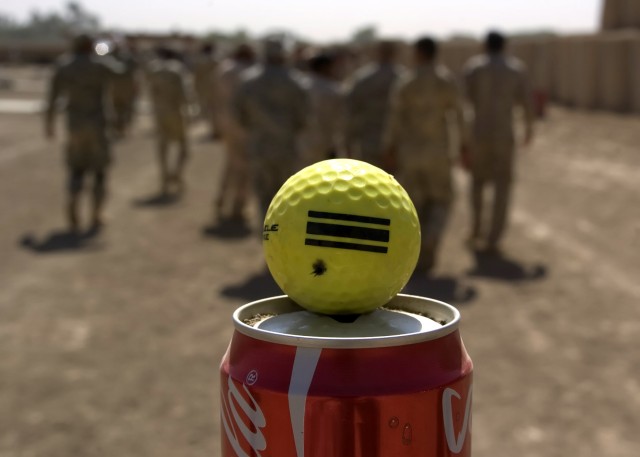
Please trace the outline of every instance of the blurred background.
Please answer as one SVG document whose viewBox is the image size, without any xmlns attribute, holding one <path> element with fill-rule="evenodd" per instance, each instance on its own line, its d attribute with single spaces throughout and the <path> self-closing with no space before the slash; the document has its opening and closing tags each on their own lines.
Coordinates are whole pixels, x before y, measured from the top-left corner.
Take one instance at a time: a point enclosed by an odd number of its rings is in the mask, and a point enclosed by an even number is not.
<svg viewBox="0 0 640 457">
<path fill-rule="evenodd" d="M 204 52 L 221 69 L 241 44 L 249 44 L 259 53 L 261 40 L 276 33 L 290 43 L 288 62 L 305 73 L 310 56 L 329 49 L 341 62 L 333 76 L 337 85 L 347 85 L 353 72 L 371 60 L 378 40 L 392 40 L 400 47 L 399 62 L 411 68 L 410 44 L 424 34 L 436 38 L 440 45 L 439 61 L 460 85 L 468 59 L 483 52 L 484 35 L 497 28 L 508 37 L 507 53 L 525 63 L 530 83 L 530 101 L 535 117 L 533 142 L 518 150 L 509 226 L 500 256 L 484 257 L 466 247 L 470 221 L 469 174 L 461 168 L 454 169 L 454 203 L 437 264 L 431 274 L 412 278 L 404 292 L 445 300 L 462 311 L 462 337 L 474 362 L 473 451 L 474 456 L 595 456 L 637 457 L 640 453 L 640 140 L 640 0 L 560 0 L 555 2 L 450 0 L 446 2 L 277 1 L 77 2 L 4 0 L 0 6 L 0 457 L 219 456 L 218 366 L 232 334 L 231 312 L 246 302 L 282 293 L 266 271 L 260 241 L 260 218 L 255 195 L 250 194 L 242 220 L 221 218 L 219 200 L 228 158 L 216 118 L 211 115 L 196 82 L 199 59 Z M 52 122 L 58 133 L 47 138 L 44 113 L 62 111 L 60 100 L 47 101 L 55 67 L 67 56 L 77 33 L 92 33 L 95 56 L 131 68 L 128 114 L 108 132 L 112 156 L 106 205 L 100 221 L 85 232 L 89 214 L 82 199 L 79 217 L 82 230 L 70 230 L 67 209 L 66 126 L 62 112 Z M 158 184 L 158 133 L 149 74 L 159 47 L 170 50 L 183 67 L 189 156 L 177 194 L 168 194 Z"/>
</svg>

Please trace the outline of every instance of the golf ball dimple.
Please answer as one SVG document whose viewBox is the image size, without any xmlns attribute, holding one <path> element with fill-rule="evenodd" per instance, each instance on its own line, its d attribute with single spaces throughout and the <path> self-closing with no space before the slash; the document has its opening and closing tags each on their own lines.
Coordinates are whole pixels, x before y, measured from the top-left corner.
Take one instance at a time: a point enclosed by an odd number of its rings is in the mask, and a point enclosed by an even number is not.
<svg viewBox="0 0 640 457">
<path fill-rule="evenodd" d="M 276 282 L 291 299 L 311 311 L 329 314 L 353 314 L 371 311 L 385 304 L 403 288 L 415 268 L 420 249 L 420 227 L 415 209 L 407 193 L 391 175 L 368 163 L 350 159 L 333 159 L 316 163 L 293 175 L 282 187 L 272 201 L 264 222 L 263 247 L 267 264 Z"/>
</svg>

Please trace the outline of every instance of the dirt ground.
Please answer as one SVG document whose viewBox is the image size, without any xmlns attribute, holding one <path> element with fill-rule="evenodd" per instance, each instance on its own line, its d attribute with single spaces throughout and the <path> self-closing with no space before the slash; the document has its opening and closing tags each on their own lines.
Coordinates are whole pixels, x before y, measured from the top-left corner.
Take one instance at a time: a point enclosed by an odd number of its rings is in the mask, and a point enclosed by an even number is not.
<svg viewBox="0 0 640 457">
<path fill-rule="evenodd" d="M 219 455 L 218 365 L 232 333 L 231 312 L 244 302 L 281 293 L 264 273 L 261 247 L 253 226 L 235 235 L 226 227 L 212 224 L 212 205 L 224 160 L 220 144 L 204 141 L 204 125 L 192 127 L 192 158 L 187 172 L 188 190 L 182 199 L 167 203 L 155 198 L 158 181 L 150 120 L 142 115 L 131 136 L 115 145 L 107 228 L 96 236 L 74 240 L 65 234 L 63 213 L 64 173 L 61 157 L 63 129 L 52 144 L 43 139 L 41 119 L 37 113 L 0 112 L 0 417 L 0 457 L 182 457 Z M 458 173 L 458 198 L 435 278 L 413 278 L 405 291 L 448 301 L 461 309 L 463 338 L 475 365 L 473 420 L 473 455 L 477 457 L 604 457 L 638 457 L 640 448 L 640 118 L 602 113 L 581 113 L 554 107 L 538 127 L 534 145 L 520 154 L 511 225 L 505 244 L 506 256 L 498 261 L 473 257 L 462 244 L 468 227 L 465 174 Z M 22 73 L 19 93 L 1 89 L 0 99 L 37 99 L 41 93 L 37 72 Z"/>
</svg>

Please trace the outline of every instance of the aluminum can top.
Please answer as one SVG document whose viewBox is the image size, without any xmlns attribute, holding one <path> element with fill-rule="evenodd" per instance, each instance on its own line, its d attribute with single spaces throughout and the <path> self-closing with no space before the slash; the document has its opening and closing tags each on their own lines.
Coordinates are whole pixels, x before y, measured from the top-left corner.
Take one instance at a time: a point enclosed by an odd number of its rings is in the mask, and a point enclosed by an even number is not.
<svg viewBox="0 0 640 457">
<path fill-rule="evenodd" d="M 370 313 L 351 316 L 329 316 L 310 312 L 303 309 L 286 296 L 273 297 L 249 303 L 237 309 L 233 315 L 234 326 L 238 332 L 253 338 L 274 343 L 302 347 L 331 348 L 365 348 L 398 346 L 412 344 L 437 339 L 454 332 L 458 327 L 461 314 L 455 307 L 440 301 L 409 295 L 399 294 L 386 305 Z"/>
</svg>

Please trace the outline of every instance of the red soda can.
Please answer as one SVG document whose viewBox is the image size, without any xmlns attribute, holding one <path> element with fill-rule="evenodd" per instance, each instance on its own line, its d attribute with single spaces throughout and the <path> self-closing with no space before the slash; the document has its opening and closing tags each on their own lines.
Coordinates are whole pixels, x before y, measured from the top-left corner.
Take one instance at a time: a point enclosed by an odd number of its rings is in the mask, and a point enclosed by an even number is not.
<svg viewBox="0 0 640 457">
<path fill-rule="evenodd" d="M 452 305 L 426 298 L 400 294 L 385 306 L 370 313 L 339 318 L 312 313 L 299 307 L 286 296 L 264 299 L 240 307 L 233 314 L 235 330 L 221 365 L 221 445 L 223 457 L 416 457 L 471 456 L 472 362 L 465 349 L 458 329 L 460 314 Z"/>
</svg>

